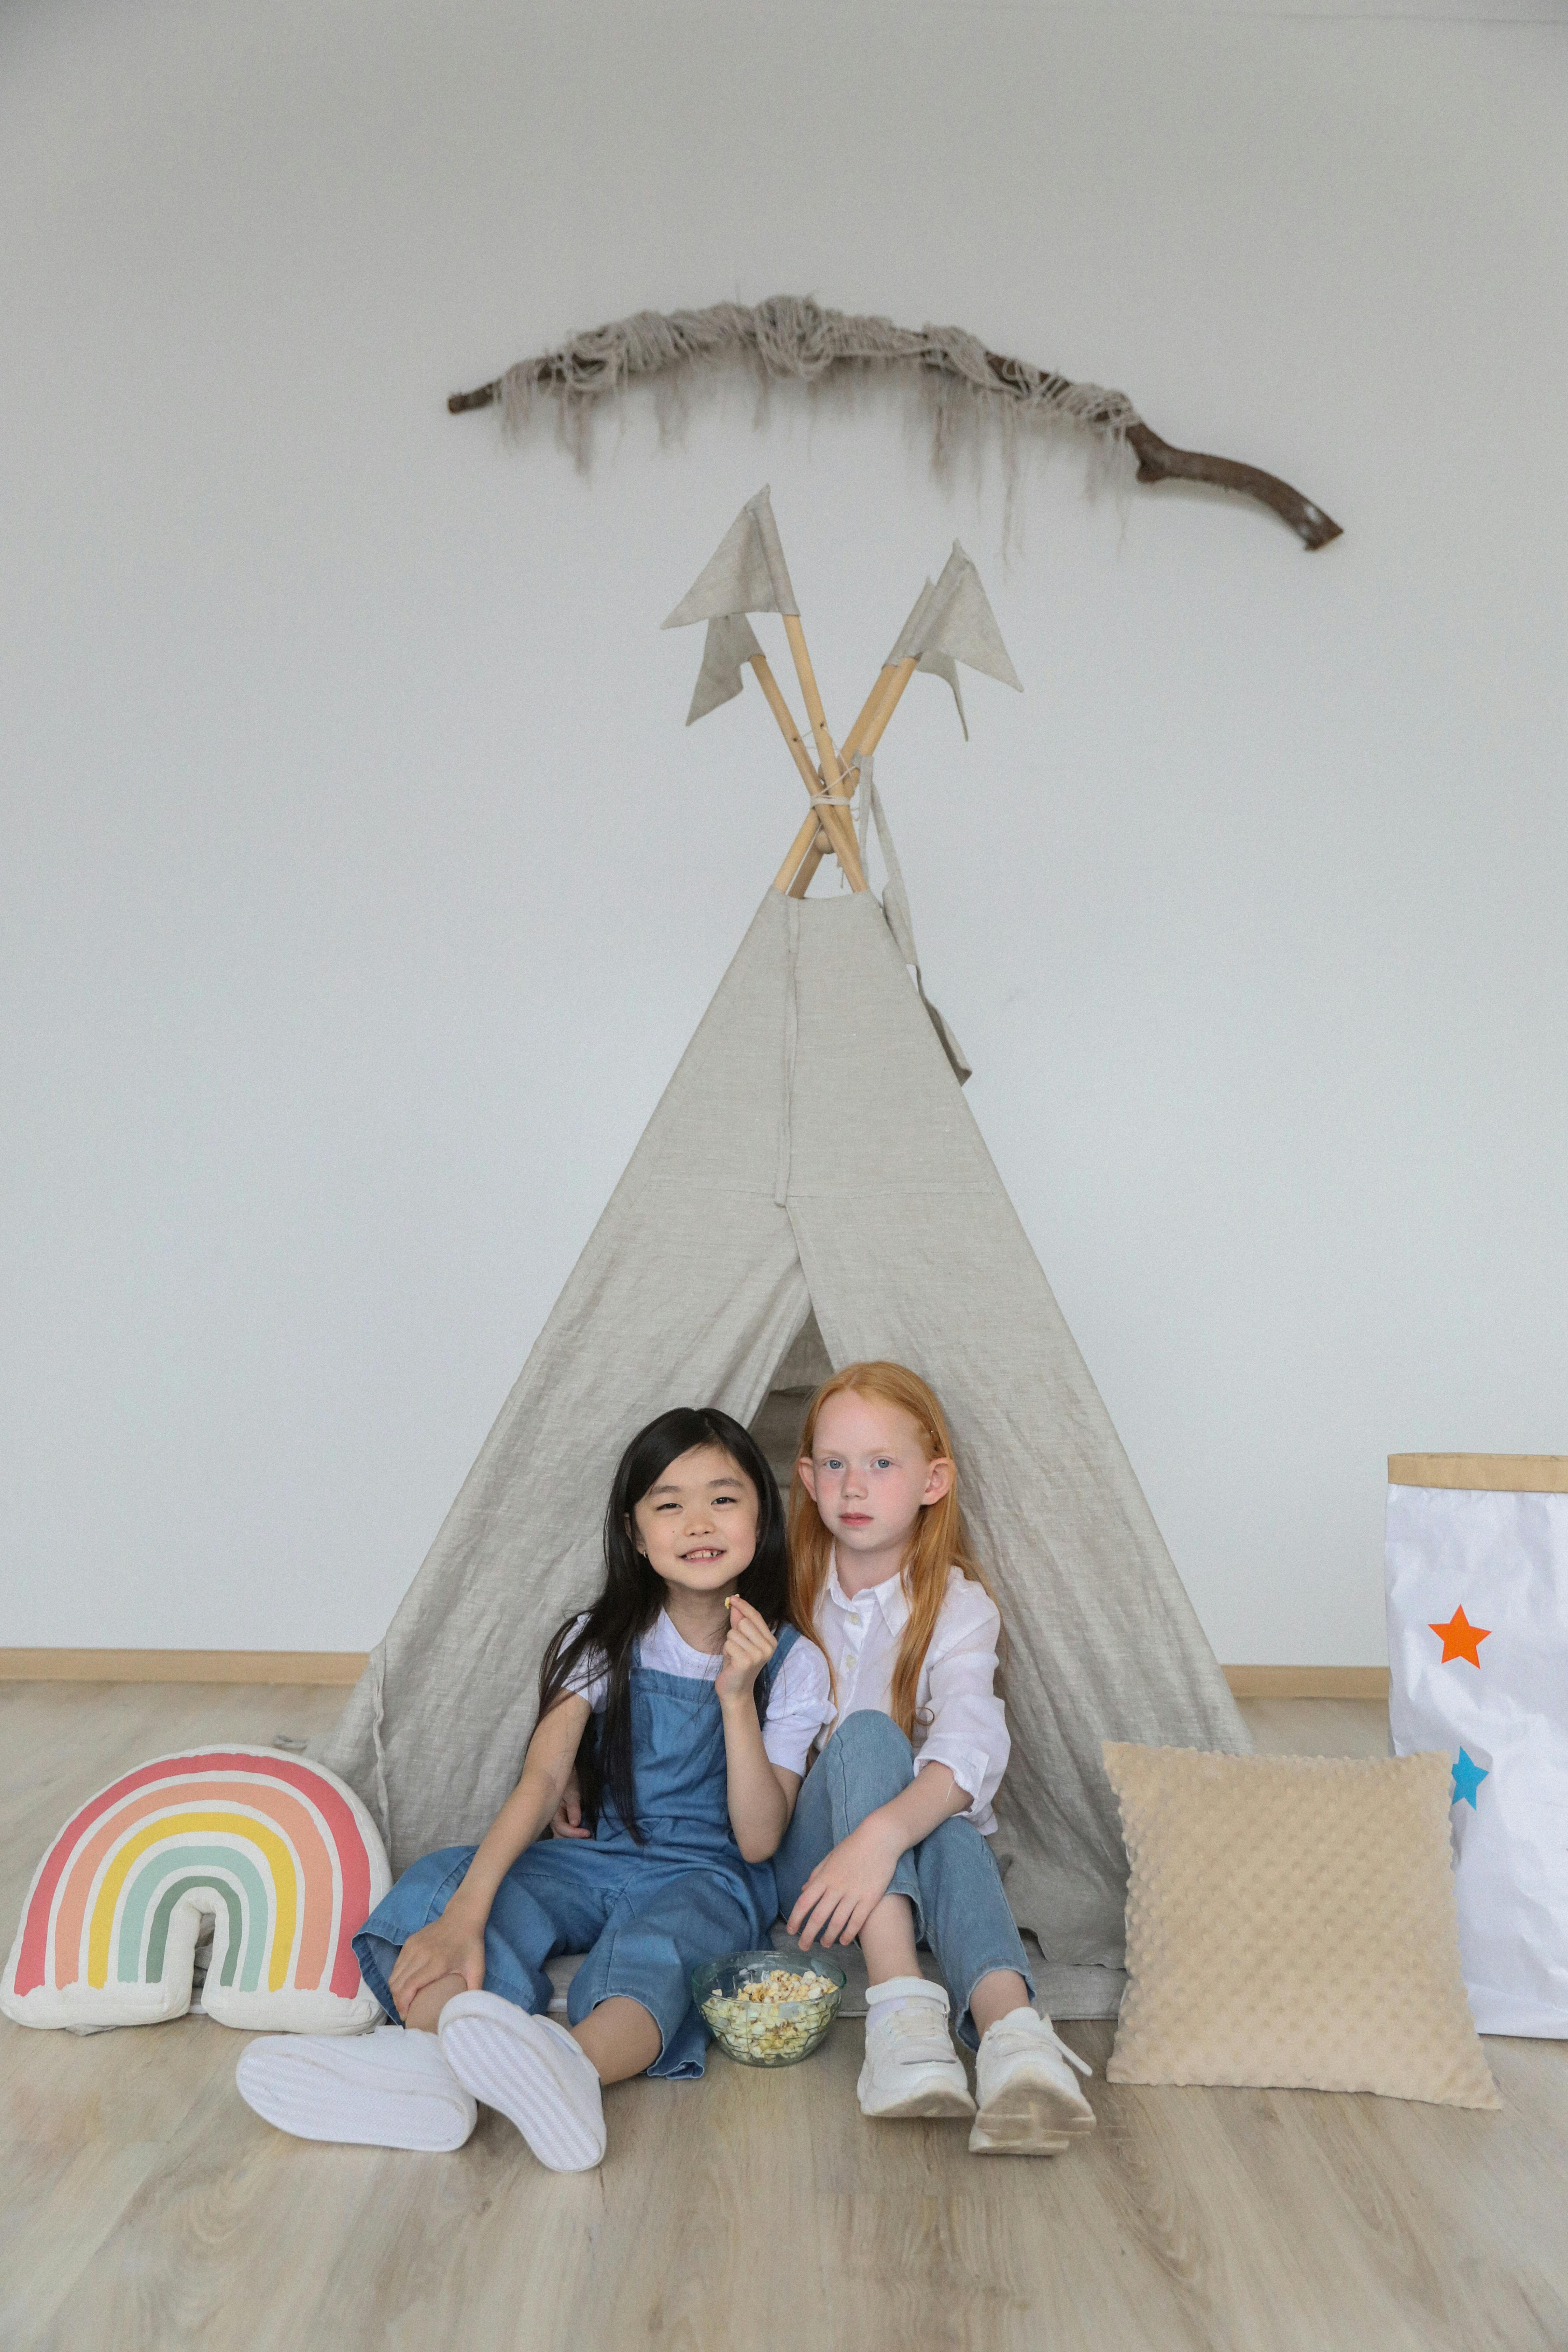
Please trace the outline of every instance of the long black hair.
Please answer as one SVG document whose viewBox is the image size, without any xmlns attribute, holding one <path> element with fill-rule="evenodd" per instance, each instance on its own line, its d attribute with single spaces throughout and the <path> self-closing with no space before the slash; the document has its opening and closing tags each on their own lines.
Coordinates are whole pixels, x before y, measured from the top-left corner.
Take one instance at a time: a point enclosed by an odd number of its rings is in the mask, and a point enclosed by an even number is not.
<svg viewBox="0 0 1568 2352">
<path fill-rule="evenodd" d="M 739 1593 L 776 1633 L 788 1615 L 788 1562 L 785 1512 L 775 1480 L 753 1436 L 730 1414 L 713 1408 L 672 1408 L 647 1424 L 629 1443 L 617 1467 L 604 1520 L 605 1585 L 580 1628 L 570 1619 L 553 1634 L 541 1668 L 540 1720 L 566 1690 L 584 1661 L 603 1659 L 607 1680 L 605 1707 L 589 1721 L 578 1749 L 576 1766 L 584 1824 L 595 1828 L 606 1798 L 636 1841 L 643 1842 L 637 1816 L 629 1681 L 637 1641 L 654 1625 L 665 1600 L 665 1585 L 633 1540 L 634 1509 L 675 1459 L 699 1447 L 715 1446 L 729 1455 L 753 1487 L 757 1501 L 757 1540 L 752 1560 L 739 1580 Z M 760 1715 L 766 1709 L 759 1681 L 757 1701 Z"/>
</svg>

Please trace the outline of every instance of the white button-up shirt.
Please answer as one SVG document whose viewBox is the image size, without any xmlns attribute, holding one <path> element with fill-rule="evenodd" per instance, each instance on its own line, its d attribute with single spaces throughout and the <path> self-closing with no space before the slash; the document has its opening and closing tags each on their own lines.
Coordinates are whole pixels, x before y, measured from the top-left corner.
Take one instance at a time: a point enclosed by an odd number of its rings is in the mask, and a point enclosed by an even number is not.
<svg viewBox="0 0 1568 2352">
<path fill-rule="evenodd" d="M 826 1662 L 816 1644 L 802 1638 L 792 1644 L 773 1681 L 763 1727 L 763 1744 L 771 1763 L 804 1777 L 814 1741 L 826 1736 L 833 1717 Z M 722 1654 L 696 1651 L 679 1634 L 664 1610 L 637 1645 L 637 1661 L 644 1668 L 691 1679 L 716 1680 L 723 1664 Z M 608 1681 L 602 1657 L 592 1653 L 579 1661 L 565 1688 L 585 1698 L 594 1713 L 604 1711 Z M 588 1620 L 584 1612 L 573 1622 L 574 1636 Z"/>
<path fill-rule="evenodd" d="M 996 1829 L 991 1805 L 1011 1753 L 1004 1706 L 994 1689 L 1001 1615 L 986 1592 L 954 1566 L 916 1687 L 915 1772 L 934 1761 L 947 1765 L 970 1802 L 963 1816 L 987 1836 Z M 833 1729 L 849 1714 L 868 1708 L 889 1714 L 892 1679 L 910 1606 L 900 1574 L 847 1598 L 835 1559 L 820 1597 L 816 1618 L 816 1638 L 833 1667 L 838 1709 Z"/>
</svg>

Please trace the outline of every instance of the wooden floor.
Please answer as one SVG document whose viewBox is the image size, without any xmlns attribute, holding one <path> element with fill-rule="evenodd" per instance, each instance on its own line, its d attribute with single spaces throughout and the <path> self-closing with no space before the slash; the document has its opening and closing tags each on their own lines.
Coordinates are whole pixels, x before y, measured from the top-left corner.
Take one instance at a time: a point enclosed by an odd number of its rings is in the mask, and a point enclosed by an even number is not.
<svg viewBox="0 0 1568 2352">
<path fill-rule="evenodd" d="M 862 2029 L 846 2021 L 807 2066 L 763 2077 L 713 2057 L 700 2085 L 625 2084 L 608 2096 L 609 2156 L 597 2173 L 557 2178 L 491 2113 L 460 2155 L 439 2158 L 334 2149 L 285 2139 L 249 2114 L 232 2087 L 241 2036 L 192 2020 L 86 2039 L 0 2026 L 0 2348 L 106 2352 L 197 2344 L 213 2352 L 355 2352 L 359 2347 L 549 2352 L 653 2345 L 673 2352 L 1020 2347 L 1018 2351 L 1480 2352 L 1480 2347 L 1568 2347 L 1568 2046 L 1493 2039 L 1487 2046 L 1508 2106 L 1500 2116 L 1329 2095 L 1089 2086 L 1101 2125 L 1090 2142 L 1055 2162 L 971 2158 L 957 2126 L 866 2124 L 853 2101 Z M 309 1733 L 330 1720 L 342 1695 L 320 1690 L 37 1685 L 0 1687 L 0 1917 L 9 1934 L 37 1855 L 75 1803 L 121 1769 L 185 1740 Z M 1383 1753 L 1381 1711 L 1357 1702 L 1250 1701 L 1260 1744 L 1285 1752 Z M 1068 2037 L 1102 2068 L 1113 2029 L 1080 2024 Z"/>
</svg>

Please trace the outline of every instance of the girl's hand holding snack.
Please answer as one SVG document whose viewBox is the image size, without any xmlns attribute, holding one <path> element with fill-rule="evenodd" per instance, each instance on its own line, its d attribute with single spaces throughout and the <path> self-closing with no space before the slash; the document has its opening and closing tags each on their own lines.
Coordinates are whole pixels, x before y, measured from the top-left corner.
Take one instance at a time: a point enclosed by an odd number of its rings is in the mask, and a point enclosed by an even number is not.
<svg viewBox="0 0 1568 2352">
<path fill-rule="evenodd" d="M 724 1643 L 723 1663 L 714 1685 L 721 1705 L 750 1697 L 756 1677 L 773 1655 L 777 1642 L 759 1612 L 737 1595 L 729 1601 L 729 1628 Z"/>
<path fill-rule="evenodd" d="M 408 1937 L 403 1946 L 388 1982 L 400 2016 L 405 2019 L 420 1990 L 450 1977 L 462 1977 L 467 1990 L 482 1990 L 485 1975 L 484 1927 L 469 1925 L 449 1906 L 445 1914 Z"/>
</svg>

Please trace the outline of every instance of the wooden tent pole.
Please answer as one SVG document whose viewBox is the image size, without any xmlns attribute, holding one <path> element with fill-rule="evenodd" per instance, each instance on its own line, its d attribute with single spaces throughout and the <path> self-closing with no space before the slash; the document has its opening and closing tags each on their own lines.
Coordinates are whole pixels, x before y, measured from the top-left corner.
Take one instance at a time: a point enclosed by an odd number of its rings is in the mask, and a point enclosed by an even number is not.
<svg viewBox="0 0 1568 2352">
<path fill-rule="evenodd" d="M 840 758 L 847 761 L 861 751 L 866 731 L 887 689 L 889 680 L 895 675 L 896 665 L 884 665 L 846 740 Z M 824 844 L 820 824 L 808 816 L 802 825 L 775 878 L 774 887 L 784 894 L 797 876 L 803 861 L 815 844 Z M 822 845 L 811 864 L 808 881 L 814 875 L 827 845 Z M 804 897 L 804 888 L 790 894 Z"/>
<path fill-rule="evenodd" d="M 809 793 L 816 799 L 821 788 L 821 781 L 795 724 L 791 712 L 765 656 L 759 654 L 750 661 L 763 691 Z"/>
<path fill-rule="evenodd" d="M 817 801 L 826 788 L 801 739 L 784 698 L 764 655 L 752 657 L 751 664 L 813 802 Z M 831 817 L 844 819 L 851 847 L 858 852 L 852 827 L 848 825 L 848 811 L 842 809 L 822 810 L 809 819 L 814 834 Z M 854 871 L 861 876 L 858 887 L 866 887 L 856 854 Z M 832 844 L 836 854 L 839 854 L 836 844 Z M 847 876 L 851 870 L 846 864 Z"/>
<path fill-rule="evenodd" d="M 844 769 L 827 730 L 826 717 L 798 614 L 784 614 L 782 617 L 816 747 L 822 776 L 829 793 L 842 793 Z M 860 866 L 854 830 L 847 807 L 821 808 L 819 814 L 854 892 L 864 892 L 868 886 Z"/>
<path fill-rule="evenodd" d="M 918 667 L 917 656 L 884 667 L 846 743 L 843 757 L 869 756 L 876 751 L 909 682 Z M 774 885 L 795 898 L 804 898 L 820 863 L 822 852 L 817 840 L 817 829 L 809 819 L 797 835 Z"/>
<path fill-rule="evenodd" d="M 866 734 L 899 665 L 886 665 L 879 673 L 872 690 L 856 720 L 846 743 L 844 757 L 864 751 Z"/>
<path fill-rule="evenodd" d="M 821 779 L 814 766 L 766 657 L 760 654 L 750 660 L 752 668 L 808 792 L 815 803 L 823 789 Z M 814 837 L 820 829 L 820 819 L 815 813 L 808 821 Z M 831 814 L 847 816 L 847 811 L 821 812 L 823 819 Z"/>
<path fill-rule="evenodd" d="M 821 845 L 810 868 L 813 877 L 822 856 L 832 846 L 826 839 L 820 823 L 808 814 L 774 880 L 774 887 L 784 894 L 799 870 L 803 858 L 815 844 Z M 865 731 L 885 691 L 889 678 L 893 675 L 893 666 L 885 665 L 854 724 L 840 756 L 845 761 L 859 751 Z"/>
</svg>

